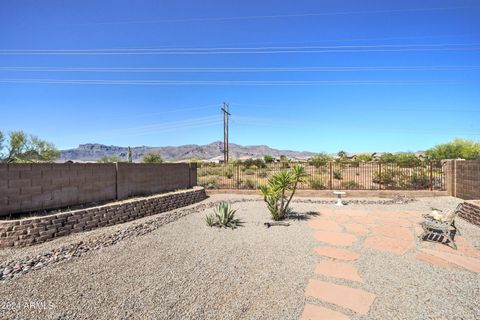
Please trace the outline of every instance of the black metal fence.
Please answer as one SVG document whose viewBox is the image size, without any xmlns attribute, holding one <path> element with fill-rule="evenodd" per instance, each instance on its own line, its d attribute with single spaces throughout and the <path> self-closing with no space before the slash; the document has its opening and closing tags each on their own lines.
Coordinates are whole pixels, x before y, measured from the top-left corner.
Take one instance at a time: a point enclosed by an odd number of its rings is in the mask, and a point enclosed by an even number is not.
<svg viewBox="0 0 480 320">
<path fill-rule="evenodd" d="M 203 163 L 198 165 L 198 184 L 210 189 L 256 189 L 260 186 L 266 184 L 272 175 L 282 170 L 286 170 L 295 165 L 303 166 L 307 175 L 304 182 L 299 185 L 299 189 L 324 190 L 445 190 L 445 168 L 441 162 L 430 162 L 424 161 L 419 164 L 412 166 L 389 163 L 370 162 L 366 163 L 350 163 L 330 162 L 324 165 L 316 166 L 306 163 L 273 163 L 260 165 L 230 164 L 226 165 L 220 164 Z"/>
</svg>

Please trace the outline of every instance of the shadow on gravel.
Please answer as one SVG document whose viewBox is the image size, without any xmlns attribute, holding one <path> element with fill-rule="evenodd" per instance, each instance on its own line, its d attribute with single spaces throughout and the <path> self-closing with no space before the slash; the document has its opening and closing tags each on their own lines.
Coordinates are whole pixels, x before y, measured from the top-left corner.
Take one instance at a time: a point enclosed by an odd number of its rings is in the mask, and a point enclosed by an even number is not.
<svg viewBox="0 0 480 320">
<path fill-rule="evenodd" d="M 320 213 L 313 211 L 308 211 L 308 212 L 301 213 L 303 212 L 293 212 L 289 214 L 289 218 L 287 219 L 291 220 L 304 221 L 308 220 L 312 218 L 320 215 Z"/>
</svg>

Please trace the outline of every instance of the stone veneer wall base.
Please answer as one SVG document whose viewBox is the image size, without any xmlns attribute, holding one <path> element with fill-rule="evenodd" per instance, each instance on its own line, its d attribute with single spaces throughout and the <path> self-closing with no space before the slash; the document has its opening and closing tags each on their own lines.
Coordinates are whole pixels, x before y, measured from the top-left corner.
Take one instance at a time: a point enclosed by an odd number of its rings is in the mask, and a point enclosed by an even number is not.
<svg viewBox="0 0 480 320">
<path fill-rule="evenodd" d="M 462 210 L 460 211 L 459 216 L 465 220 L 471 223 L 480 227 L 480 201 L 465 201 L 463 204 Z"/>
<path fill-rule="evenodd" d="M 13 247 L 19 247 L 42 243 L 53 239 L 71 234 L 95 229 L 118 224 L 149 216 L 187 206 L 206 199 L 206 194 L 204 188 L 200 187 L 195 187 L 191 189 L 146 197 L 122 201 L 95 207 L 65 212 L 46 216 L 36 217 L 18 220 L 0 220 L 0 248 Z"/>
</svg>

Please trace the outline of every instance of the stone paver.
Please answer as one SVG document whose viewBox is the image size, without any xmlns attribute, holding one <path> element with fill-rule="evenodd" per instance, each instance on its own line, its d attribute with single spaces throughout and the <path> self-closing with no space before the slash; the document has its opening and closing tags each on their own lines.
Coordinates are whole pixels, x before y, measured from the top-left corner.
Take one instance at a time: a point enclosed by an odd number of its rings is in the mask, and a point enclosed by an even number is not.
<svg viewBox="0 0 480 320">
<path fill-rule="evenodd" d="M 326 246 L 316 247 L 315 250 L 320 255 L 336 259 L 349 261 L 356 260 L 361 256 L 357 253 L 353 251 L 345 249 L 330 247 Z"/>
<path fill-rule="evenodd" d="M 376 224 L 378 223 L 378 219 L 374 217 L 367 216 L 365 217 L 353 217 L 352 220 L 357 223 L 366 224 Z"/>
<path fill-rule="evenodd" d="M 310 304 L 306 304 L 304 311 L 301 318 L 303 320 L 349 320 L 349 317 L 339 312 L 323 307 L 315 305 Z"/>
<path fill-rule="evenodd" d="M 426 249 L 421 249 L 422 252 L 432 255 L 436 257 L 457 265 L 462 267 L 473 272 L 480 273 L 480 259 L 473 258 L 465 256 L 454 254 L 449 253 L 436 250 Z"/>
<path fill-rule="evenodd" d="M 386 224 L 392 224 L 396 226 L 405 227 L 410 227 L 412 226 L 412 222 L 410 220 L 399 218 L 391 217 L 387 217 L 389 218 L 384 218 L 380 219 L 380 222 Z"/>
<path fill-rule="evenodd" d="M 370 248 L 381 250 L 397 254 L 404 254 L 416 246 L 413 241 L 408 241 L 379 236 L 371 236 L 366 239 L 363 246 Z"/>
<path fill-rule="evenodd" d="M 352 265 L 348 263 L 342 262 L 322 260 L 317 266 L 315 270 L 316 274 L 339 278 L 363 283 L 363 279 L 359 275 L 357 269 Z"/>
<path fill-rule="evenodd" d="M 416 259 L 425 262 L 444 268 L 450 269 L 457 268 L 455 269 L 460 269 L 460 267 L 456 265 L 432 255 L 420 251 L 416 251 L 413 255 Z"/>
<path fill-rule="evenodd" d="M 338 215 L 335 220 L 341 223 L 345 223 L 350 221 L 350 217 L 349 217 L 345 215 Z"/>
<path fill-rule="evenodd" d="M 320 230 L 336 232 L 341 232 L 342 230 L 341 226 L 336 222 L 335 221 L 320 219 L 313 219 L 309 221 L 308 222 L 309 226 L 314 229 L 316 230 Z"/>
<path fill-rule="evenodd" d="M 347 233 L 337 232 L 322 231 L 319 231 L 315 232 L 314 236 L 317 240 L 330 244 L 340 246 L 350 246 L 355 242 L 357 241 L 357 238 L 353 235 Z"/>
<path fill-rule="evenodd" d="M 348 223 L 344 225 L 347 231 L 350 232 L 360 235 L 364 235 L 368 233 L 369 231 L 364 225 L 356 223 Z"/>
<path fill-rule="evenodd" d="M 392 238 L 412 241 L 414 238 L 414 236 L 411 230 L 411 229 L 396 226 L 387 224 L 383 224 L 373 228 L 372 229 L 373 232 L 378 235 Z"/>
<path fill-rule="evenodd" d="M 367 314 L 376 297 L 375 295 L 362 289 L 358 289 L 323 281 L 312 279 L 310 279 L 306 289 L 306 295 L 310 296 L 325 302 L 335 304 L 341 307 L 349 309 L 361 314 Z"/>
</svg>

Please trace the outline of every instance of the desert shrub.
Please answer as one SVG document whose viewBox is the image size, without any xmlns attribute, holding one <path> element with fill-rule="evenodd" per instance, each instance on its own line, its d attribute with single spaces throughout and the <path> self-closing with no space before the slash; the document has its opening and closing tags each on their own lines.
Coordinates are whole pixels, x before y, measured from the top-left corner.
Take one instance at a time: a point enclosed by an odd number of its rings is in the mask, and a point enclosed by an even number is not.
<svg viewBox="0 0 480 320">
<path fill-rule="evenodd" d="M 269 155 L 265 155 L 263 158 L 264 162 L 267 163 L 272 163 L 274 162 L 274 158 L 273 157 Z"/>
<path fill-rule="evenodd" d="M 372 181 L 377 184 L 382 185 L 386 188 L 393 189 L 396 187 L 396 182 L 395 178 L 397 173 L 393 170 L 386 170 L 381 173 L 381 174 L 378 172 L 374 172 L 372 175 Z"/>
<path fill-rule="evenodd" d="M 418 173 L 414 172 L 411 176 L 410 179 L 411 185 L 413 189 L 428 189 L 430 186 L 430 180 L 428 175 L 422 173 Z"/>
<path fill-rule="evenodd" d="M 310 181 L 310 187 L 313 189 L 317 190 L 321 190 L 326 189 L 326 187 L 325 183 L 322 179 L 316 178 L 315 178 Z"/>
<path fill-rule="evenodd" d="M 313 157 L 309 160 L 309 164 L 317 168 L 319 168 L 327 165 L 328 162 L 334 160 L 328 154 L 324 153 L 321 153 Z"/>
<path fill-rule="evenodd" d="M 304 178 L 306 175 L 304 168 L 298 165 L 290 170 L 283 170 L 275 174 L 269 179 L 268 184 L 260 187 L 261 192 L 264 197 L 264 201 L 267 203 L 267 207 L 273 220 L 281 220 L 288 216 L 291 210 L 289 206 L 299 183 L 304 182 Z"/>
<path fill-rule="evenodd" d="M 223 173 L 224 176 L 230 179 L 231 178 L 234 176 L 234 171 L 232 167 L 229 167 L 225 168 L 225 169 Z"/>
<path fill-rule="evenodd" d="M 198 168 L 197 171 L 197 176 L 202 177 L 207 176 L 208 174 L 207 170 L 204 168 Z"/>
<path fill-rule="evenodd" d="M 359 154 L 358 156 L 357 154 L 356 160 L 357 160 L 361 162 L 369 162 L 373 161 L 373 159 L 372 155 L 368 154 Z"/>
<path fill-rule="evenodd" d="M 213 213 L 210 214 L 205 217 L 206 224 L 211 227 L 214 226 L 229 228 L 233 229 L 237 227 L 239 220 L 235 218 L 236 211 L 231 208 L 230 204 L 225 202 L 221 202 L 221 203 L 217 205 L 214 209 Z"/>
<path fill-rule="evenodd" d="M 255 189 L 255 184 L 251 179 L 247 179 L 243 182 L 242 187 L 245 189 Z"/>
<path fill-rule="evenodd" d="M 420 159 L 412 153 L 403 153 L 401 154 L 397 154 L 396 157 L 396 162 L 398 166 L 406 168 L 409 167 L 414 167 L 418 166 L 422 164 L 422 160 Z"/>
<path fill-rule="evenodd" d="M 350 160 L 348 163 L 350 167 L 359 167 L 360 163 L 360 160 L 356 159 L 354 160 Z"/>
<path fill-rule="evenodd" d="M 341 171 L 337 169 L 336 168 L 333 172 L 333 175 L 334 179 L 340 180 L 343 179 L 342 171 Z"/>
<path fill-rule="evenodd" d="M 242 162 L 246 168 L 252 168 L 250 167 L 255 166 L 258 168 L 265 168 L 266 166 L 265 162 L 261 159 L 248 159 Z"/>
<path fill-rule="evenodd" d="M 142 159 L 142 163 L 162 163 L 163 161 L 161 156 L 159 152 L 151 152 L 146 154 L 145 154 L 143 158 Z"/>
<path fill-rule="evenodd" d="M 263 178 L 264 178 L 268 177 L 268 173 L 267 170 L 262 170 L 258 172 L 258 177 Z"/>
<path fill-rule="evenodd" d="M 343 181 L 341 185 L 343 189 L 359 189 L 360 185 L 355 181 L 353 180 L 349 180 L 347 181 Z"/>
<path fill-rule="evenodd" d="M 223 172 L 222 167 L 210 166 L 212 167 L 207 167 L 207 174 L 210 175 L 222 175 Z"/>
<path fill-rule="evenodd" d="M 200 182 L 200 185 L 207 189 L 215 189 L 219 188 L 218 179 L 217 177 L 208 177 L 202 182 Z"/>
</svg>

